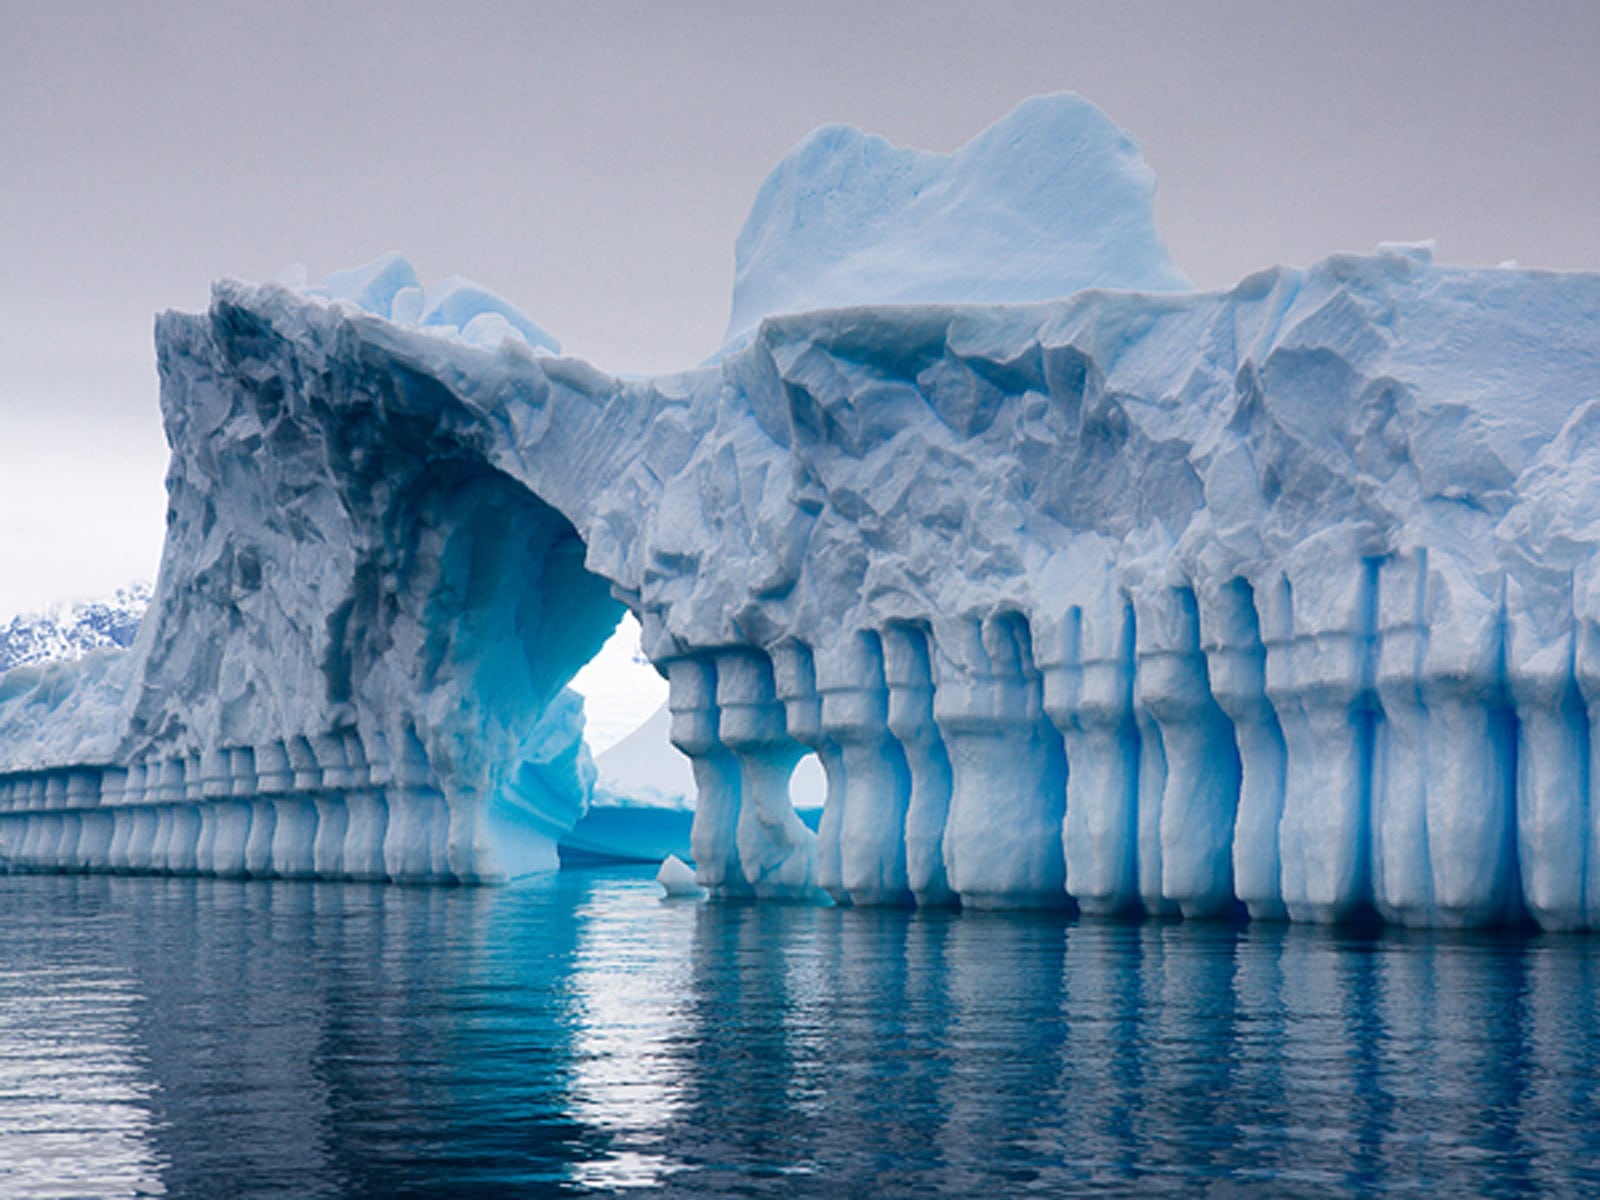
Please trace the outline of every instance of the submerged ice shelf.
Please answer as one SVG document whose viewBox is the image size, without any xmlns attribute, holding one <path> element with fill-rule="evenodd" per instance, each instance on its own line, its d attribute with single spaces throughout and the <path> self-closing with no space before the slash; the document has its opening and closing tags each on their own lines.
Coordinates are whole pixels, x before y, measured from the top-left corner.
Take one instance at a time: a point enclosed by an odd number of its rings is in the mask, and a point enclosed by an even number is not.
<svg viewBox="0 0 1600 1200">
<path fill-rule="evenodd" d="M 160 319 L 162 403 L 173 453 L 168 541 L 152 612 L 131 652 L 0 676 L 0 845 L 21 866 L 490 881 L 548 865 L 594 788 L 571 679 L 627 607 L 643 622 L 645 652 L 669 680 L 673 743 L 690 759 L 698 795 L 692 841 L 699 882 L 714 895 L 987 906 L 1078 905 L 1086 910 L 1333 920 L 1365 912 L 1415 925 L 1480 925 L 1530 916 L 1548 928 L 1600 927 L 1600 798 L 1590 765 L 1600 701 L 1600 275 L 1439 267 L 1421 246 L 1257 274 L 1226 293 L 1118 291 L 1114 274 L 1040 303 L 881 305 L 766 317 L 705 368 L 643 381 L 609 376 L 461 307 L 444 333 L 414 320 L 426 297 L 392 262 L 342 280 L 342 296 L 224 282 L 207 314 Z M 817 833 L 795 815 L 788 774 L 814 751 L 829 782 Z M 1012 121 L 1061 116 L 1039 101 Z M 1164 256 L 1124 253 L 1144 273 Z"/>
</svg>

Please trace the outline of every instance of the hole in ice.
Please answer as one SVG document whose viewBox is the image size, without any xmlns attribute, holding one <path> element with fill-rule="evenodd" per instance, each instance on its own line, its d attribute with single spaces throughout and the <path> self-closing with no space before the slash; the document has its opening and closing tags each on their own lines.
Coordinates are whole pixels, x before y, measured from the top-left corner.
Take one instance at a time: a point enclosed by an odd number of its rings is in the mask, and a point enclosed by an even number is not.
<svg viewBox="0 0 1600 1200">
<path fill-rule="evenodd" d="M 572 679 L 570 686 L 585 698 L 585 736 L 592 753 L 597 756 L 624 740 L 647 722 L 667 701 L 668 685 L 645 658 L 640 648 L 641 627 L 633 616 L 627 613 L 593 659 Z"/>
<path fill-rule="evenodd" d="M 790 779 L 789 790 L 792 804 L 803 821 L 814 830 L 818 825 L 827 790 L 826 777 L 821 763 L 816 753 L 807 753 L 797 764 Z"/>
</svg>

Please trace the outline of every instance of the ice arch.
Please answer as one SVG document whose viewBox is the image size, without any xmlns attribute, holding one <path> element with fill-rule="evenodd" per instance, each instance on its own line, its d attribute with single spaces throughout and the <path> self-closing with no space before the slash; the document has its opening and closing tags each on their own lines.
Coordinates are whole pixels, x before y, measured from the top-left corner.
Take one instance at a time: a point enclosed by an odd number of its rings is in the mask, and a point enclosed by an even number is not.
<svg viewBox="0 0 1600 1200">
<path fill-rule="evenodd" d="M 8 849 L 20 863 L 227 874 L 461 881 L 495 880 L 556 866 L 556 841 L 584 812 L 594 777 L 582 736 L 581 701 L 565 684 L 599 647 L 624 612 L 605 580 L 586 569 L 584 540 L 559 510 L 485 453 L 490 421 L 404 357 L 340 359 L 338 314 L 309 306 L 296 319 L 221 302 L 206 318 L 165 317 L 160 330 L 164 414 L 175 454 L 169 476 L 168 542 L 151 615 L 130 654 L 88 674 L 103 690 L 84 699 L 98 735 L 56 769 L 15 771 L 1 786 L 28 816 L 8 824 Z M 6 676 L 24 715 L 58 687 L 61 668 Z M 56 768 L 47 742 L 16 766 Z"/>
</svg>

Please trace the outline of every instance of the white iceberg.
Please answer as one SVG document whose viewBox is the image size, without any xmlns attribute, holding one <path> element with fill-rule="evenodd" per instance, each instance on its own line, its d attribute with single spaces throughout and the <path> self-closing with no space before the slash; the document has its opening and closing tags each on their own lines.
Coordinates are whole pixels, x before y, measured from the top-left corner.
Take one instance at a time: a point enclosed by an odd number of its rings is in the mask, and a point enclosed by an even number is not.
<svg viewBox="0 0 1600 1200">
<path fill-rule="evenodd" d="M 426 298 L 394 263 L 317 296 L 277 285 L 218 284 L 208 314 L 163 316 L 157 336 L 172 464 L 168 543 L 150 616 L 125 655 L 0 678 L 0 845 L 21 867 L 488 880 L 546 867 L 595 794 L 572 677 L 628 608 L 670 687 L 670 738 L 691 764 L 696 878 L 714 895 L 990 906 L 1077 904 L 1085 910 L 1336 919 L 1372 912 L 1402 924 L 1476 925 L 1531 917 L 1548 928 L 1600 927 L 1600 806 L 1590 765 L 1600 704 L 1600 275 L 1438 266 L 1418 244 L 1262 272 L 1224 293 L 1187 293 L 1153 238 L 1147 177 L 1128 143 L 1076 97 L 1036 100 L 947 162 L 900 155 L 842 132 L 812 140 L 764 192 L 743 248 L 730 347 L 702 369 L 638 381 L 525 348 L 429 333 Z M 796 814 L 789 775 L 808 753 L 826 772 L 827 803 L 816 835 Z M 1011 219 L 1040 242 L 1038 280 L 1003 234 Z M 1073 165 L 1071 192 L 1049 156 L 1057 145 L 1107 162 Z M 838 180 L 839 213 L 802 189 L 806 175 Z M 922 222 L 963 269 L 919 247 Z M 963 242 L 960 214 L 989 213 Z"/>
</svg>

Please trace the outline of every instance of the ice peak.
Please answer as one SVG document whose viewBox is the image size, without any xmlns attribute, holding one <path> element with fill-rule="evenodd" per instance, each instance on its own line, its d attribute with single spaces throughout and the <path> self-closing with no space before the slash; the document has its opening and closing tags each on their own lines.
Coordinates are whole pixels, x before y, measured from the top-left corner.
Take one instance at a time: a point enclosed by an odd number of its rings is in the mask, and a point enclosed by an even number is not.
<svg viewBox="0 0 1600 1200">
<path fill-rule="evenodd" d="M 520 338 L 537 351 L 560 354 L 559 341 L 496 293 L 460 276 L 450 276 L 425 289 L 410 261 L 393 250 L 368 263 L 328 274 L 311 286 L 300 286 L 292 276 L 283 276 L 286 285 L 308 297 L 351 304 L 373 315 L 479 346 L 495 347 L 508 337 Z"/>
<path fill-rule="evenodd" d="M 1058 298 L 1090 287 L 1166 291 L 1189 288 L 1156 232 L 1153 214 L 1154 176 L 1135 141 L 1090 102 L 1070 92 L 1029 98 L 951 155 L 903 148 L 847 125 L 825 125 L 804 138 L 766 179 L 738 240 L 729 343 L 747 334 L 766 316 L 815 309 L 891 303 L 998 303 Z"/>
</svg>

